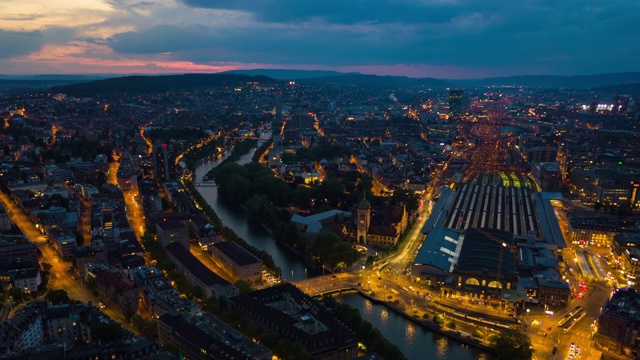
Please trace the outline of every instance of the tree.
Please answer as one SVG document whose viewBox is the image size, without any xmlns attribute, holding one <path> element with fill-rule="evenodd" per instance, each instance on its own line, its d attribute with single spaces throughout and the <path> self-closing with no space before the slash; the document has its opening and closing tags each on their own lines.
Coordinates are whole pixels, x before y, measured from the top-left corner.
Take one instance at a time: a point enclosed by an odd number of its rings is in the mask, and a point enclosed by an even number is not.
<svg viewBox="0 0 640 360">
<path fill-rule="evenodd" d="M 230 177 L 235 174 L 245 179 L 249 178 L 248 170 L 244 167 L 234 162 L 229 162 L 220 166 L 215 169 L 215 181 L 218 186 L 222 186 L 227 183 Z"/>
<path fill-rule="evenodd" d="M 243 177 L 238 174 L 231 174 L 228 178 L 226 182 L 218 187 L 218 190 L 221 196 L 226 200 L 231 203 L 245 204 L 249 197 L 250 184 L 249 180 Z"/>
<path fill-rule="evenodd" d="M 305 186 L 298 186 L 292 193 L 292 200 L 294 205 L 302 209 L 306 210 L 311 208 L 312 193 L 311 189 Z"/>
<path fill-rule="evenodd" d="M 70 304 L 71 302 L 67 292 L 64 290 L 61 289 L 57 290 L 49 290 L 46 296 L 46 299 L 53 305 L 66 304 Z"/>
<path fill-rule="evenodd" d="M 451 321 L 447 323 L 447 327 L 453 330 L 455 330 L 456 326 L 455 322 L 453 321 Z"/>
<path fill-rule="evenodd" d="M 12 300 L 18 302 L 20 301 L 21 302 L 23 298 L 23 294 L 21 290 L 21 289 L 11 286 L 9 289 L 10 298 L 11 297 L 14 299 Z"/>
<path fill-rule="evenodd" d="M 294 342 L 296 343 L 293 343 L 289 352 L 289 356 L 288 359 L 291 360 L 311 360 L 314 358 L 313 357 L 303 345 L 298 342 Z"/>
<path fill-rule="evenodd" d="M 252 291 L 251 285 L 246 281 L 242 280 L 238 280 L 234 285 L 238 288 L 240 295 L 245 294 Z"/>
<path fill-rule="evenodd" d="M 285 222 L 277 222 L 274 232 L 276 239 L 281 242 L 291 246 L 303 246 L 302 250 L 304 250 L 304 241 L 299 242 L 300 238 L 298 235 L 297 227 L 295 223 L 289 221 Z"/>
<path fill-rule="evenodd" d="M 261 335 L 260 339 L 263 345 L 268 348 L 273 349 L 276 345 L 278 342 L 279 338 L 278 334 L 271 330 L 267 329 L 268 330 L 263 331 Z"/>
<path fill-rule="evenodd" d="M 316 257 L 322 262 L 327 259 L 332 252 L 333 247 L 337 242 L 341 241 L 338 235 L 327 231 L 321 231 L 311 242 L 309 248 L 309 253 L 312 257 Z"/>
<path fill-rule="evenodd" d="M 408 189 L 404 188 L 395 188 L 393 194 L 392 198 L 397 202 L 401 202 L 405 204 L 408 213 L 412 213 L 418 209 L 419 205 L 420 197 L 414 192 Z"/>
<path fill-rule="evenodd" d="M 131 318 L 131 323 L 143 334 L 147 336 L 154 336 L 157 332 L 157 322 L 153 319 L 149 320 L 143 319 L 139 314 L 134 314 Z"/>
<path fill-rule="evenodd" d="M 246 214 L 248 223 L 258 224 L 263 223 L 268 225 L 272 225 L 275 217 L 275 210 L 273 206 L 266 195 L 254 195 L 246 204 Z"/>
<path fill-rule="evenodd" d="M 505 329 L 497 336 L 491 339 L 492 347 L 497 355 L 498 359 L 521 360 L 527 360 L 532 358 L 533 350 L 531 346 L 530 338 L 526 335 L 514 329 Z"/>
<path fill-rule="evenodd" d="M 352 248 L 353 247 L 340 239 L 336 242 L 332 246 L 331 252 L 328 257 L 329 262 L 333 268 L 337 268 L 348 267 L 354 264 L 359 257 L 360 253 L 356 250 Z"/>
<path fill-rule="evenodd" d="M 439 314 L 435 314 L 433 317 L 433 320 L 436 324 L 440 325 L 444 324 L 444 318 L 443 316 Z"/>
</svg>

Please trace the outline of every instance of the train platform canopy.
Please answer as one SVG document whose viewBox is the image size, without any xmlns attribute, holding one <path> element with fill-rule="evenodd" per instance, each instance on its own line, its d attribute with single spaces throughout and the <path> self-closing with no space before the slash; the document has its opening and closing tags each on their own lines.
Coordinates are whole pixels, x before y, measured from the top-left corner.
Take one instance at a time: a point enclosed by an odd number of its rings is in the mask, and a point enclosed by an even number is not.
<svg viewBox="0 0 640 360">
<path fill-rule="evenodd" d="M 447 214 L 452 205 L 454 200 L 456 196 L 456 191 L 448 188 L 442 188 L 440 197 L 434 206 L 430 215 L 426 222 L 421 231 L 424 234 L 429 234 L 432 229 L 439 228 L 443 227 Z"/>
<path fill-rule="evenodd" d="M 533 194 L 536 211 L 539 220 L 541 235 L 549 245 L 556 245 L 554 246 L 560 249 L 568 247 L 558 222 L 552 202 L 564 199 L 563 198 L 562 194 L 555 192 L 541 192 Z"/>
</svg>

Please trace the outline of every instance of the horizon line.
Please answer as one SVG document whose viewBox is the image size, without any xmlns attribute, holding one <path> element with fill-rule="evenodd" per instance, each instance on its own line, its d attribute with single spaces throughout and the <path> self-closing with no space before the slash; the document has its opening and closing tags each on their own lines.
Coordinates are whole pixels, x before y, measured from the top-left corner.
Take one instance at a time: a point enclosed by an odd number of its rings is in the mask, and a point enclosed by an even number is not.
<svg viewBox="0 0 640 360">
<path fill-rule="evenodd" d="M 521 77 L 582 77 L 612 75 L 635 73 L 640 73 L 640 71 L 627 71 L 598 73 L 575 75 L 539 74 L 525 74 L 485 77 L 453 78 L 419 77 L 414 77 L 403 75 L 373 74 L 352 71 L 348 72 L 344 72 L 333 70 L 311 70 L 285 69 L 256 68 L 254 69 L 240 69 L 215 72 L 186 72 L 164 73 L 138 73 L 134 72 L 130 73 L 49 73 L 15 74 L 4 74 L 0 73 L 0 81 L 3 77 L 7 78 L 26 77 L 64 76 L 87 77 L 109 77 L 146 76 L 165 76 L 188 75 L 210 75 L 257 71 L 285 71 L 309 73 L 320 72 L 334 73 L 338 76 L 347 75 L 356 75 L 386 77 L 396 77 L 412 79 L 450 80 L 455 81 L 494 79 Z"/>
</svg>

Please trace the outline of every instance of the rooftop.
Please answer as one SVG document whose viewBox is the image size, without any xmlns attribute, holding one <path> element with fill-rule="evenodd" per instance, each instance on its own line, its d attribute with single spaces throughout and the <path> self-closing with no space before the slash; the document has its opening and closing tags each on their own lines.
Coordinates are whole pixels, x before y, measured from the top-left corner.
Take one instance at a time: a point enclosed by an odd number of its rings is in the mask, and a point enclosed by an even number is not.
<svg viewBox="0 0 640 360">
<path fill-rule="evenodd" d="M 515 245 L 513 235 L 509 232 L 492 229 L 481 229 L 469 228 L 466 232 L 457 267 L 457 271 L 468 272 L 485 272 L 493 274 L 498 274 L 499 269 L 503 277 L 514 277 L 516 270 L 515 256 L 511 247 Z"/>
<path fill-rule="evenodd" d="M 236 243 L 232 241 L 225 241 L 213 244 L 214 247 L 231 259 L 237 264 L 241 266 L 251 265 L 257 263 L 262 263 L 262 261 Z"/>
<path fill-rule="evenodd" d="M 205 284 L 209 286 L 217 285 L 224 286 L 232 285 L 229 282 L 216 274 L 203 264 L 182 245 L 175 242 L 166 246 L 166 251 L 170 253 L 192 274 Z"/>
</svg>

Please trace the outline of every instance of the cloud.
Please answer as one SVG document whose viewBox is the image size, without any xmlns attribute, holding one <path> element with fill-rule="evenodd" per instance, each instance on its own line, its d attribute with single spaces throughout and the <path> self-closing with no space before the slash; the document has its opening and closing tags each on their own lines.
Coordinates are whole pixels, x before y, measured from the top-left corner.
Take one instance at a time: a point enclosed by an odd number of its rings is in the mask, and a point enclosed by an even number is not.
<svg viewBox="0 0 640 360">
<path fill-rule="evenodd" d="M 220 61 L 263 61 L 284 63 L 324 63 L 337 66 L 350 66 L 365 62 L 372 64 L 422 63 L 426 65 L 487 66 L 491 62 L 498 66 L 515 62 L 526 64 L 546 63 L 550 52 L 565 50 L 559 58 L 568 60 L 568 49 L 582 55 L 585 42 L 603 38 L 599 24 L 606 22 L 607 15 L 619 19 L 627 13 L 609 5 L 598 5 L 597 9 L 577 5 L 572 2 L 530 1 L 506 2 L 493 0 L 483 1 L 406 1 L 281 0 L 277 1 L 255 0 L 224 0 L 220 1 L 184 0 L 184 4 L 212 13 L 223 10 L 236 14 L 244 14 L 242 26 L 219 27 L 216 23 L 200 23 L 200 28 L 190 25 L 159 26 L 138 32 L 115 35 L 111 44 L 119 52 L 183 52 L 193 52 L 194 60 L 205 61 L 207 56 Z M 640 9 L 636 3 L 628 2 L 628 6 Z"/>
<path fill-rule="evenodd" d="M 514 1 L 492 0 L 154 0 L 86 0 L 82 5 L 68 1 L 56 8 L 47 0 L 30 0 L 29 5 L 19 6 L 14 2 L 0 18 L 0 58 L 11 57 L 13 65 L 21 61 L 48 62 L 39 49 L 46 44 L 48 49 L 63 50 L 84 49 L 68 58 L 58 58 L 59 62 L 94 63 L 103 67 L 120 61 L 140 69 L 147 59 L 150 68 L 161 69 L 182 64 L 187 72 L 197 67 L 212 69 L 222 66 L 246 67 L 253 65 L 284 68 L 364 69 L 369 72 L 419 74 L 435 71 L 459 74 L 536 73 L 571 74 L 639 70 L 636 57 L 640 50 L 640 32 L 635 30 L 640 19 L 640 2 L 633 0 L 606 2 L 595 0 L 524 0 Z M 17 39 L 29 33 L 41 39 L 24 44 Z"/>
<path fill-rule="evenodd" d="M 41 32 L 37 31 L 21 32 L 10 32 L 0 29 L 0 59 L 6 59 L 15 56 L 27 54 L 40 48 L 45 43 L 45 39 Z"/>
</svg>

